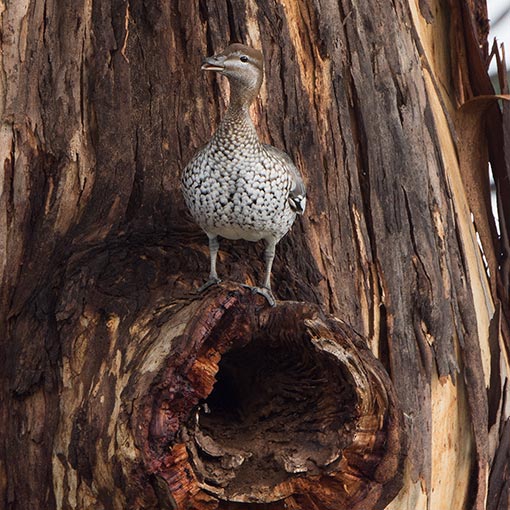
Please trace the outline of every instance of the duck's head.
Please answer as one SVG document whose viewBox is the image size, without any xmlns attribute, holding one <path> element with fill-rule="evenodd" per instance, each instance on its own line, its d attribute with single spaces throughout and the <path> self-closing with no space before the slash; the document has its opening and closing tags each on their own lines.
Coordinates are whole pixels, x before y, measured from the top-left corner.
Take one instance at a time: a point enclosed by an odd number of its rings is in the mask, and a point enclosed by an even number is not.
<svg viewBox="0 0 510 510">
<path fill-rule="evenodd" d="M 229 80 L 232 86 L 244 89 L 256 95 L 261 85 L 263 77 L 263 56 L 260 51 L 242 44 L 236 43 L 230 45 L 221 52 L 213 56 L 204 58 L 201 69 L 207 71 L 214 71 L 226 76 Z"/>
</svg>

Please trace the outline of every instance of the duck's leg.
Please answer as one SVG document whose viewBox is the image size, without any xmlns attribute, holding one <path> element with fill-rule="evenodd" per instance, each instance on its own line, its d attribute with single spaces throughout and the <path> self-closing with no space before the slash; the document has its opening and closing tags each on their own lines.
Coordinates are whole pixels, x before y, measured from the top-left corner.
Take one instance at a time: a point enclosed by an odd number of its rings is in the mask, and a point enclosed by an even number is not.
<svg viewBox="0 0 510 510">
<path fill-rule="evenodd" d="M 197 291 L 201 292 L 214 285 L 222 281 L 218 277 L 216 269 L 216 264 L 219 247 L 219 243 L 217 235 L 207 234 L 209 239 L 210 263 L 210 272 L 208 281 L 201 286 Z"/>
<path fill-rule="evenodd" d="M 272 266 L 275 255 L 275 249 L 277 241 L 276 239 L 271 238 L 266 240 L 267 244 L 264 256 L 265 260 L 265 272 L 264 281 L 261 287 L 250 287 L 253 293 L 259 294 L 265 297 L 270 306 L 275 306 L 276 302 L 275 298 L 271 290 L 271 274 Z"/>
<path fill-rule="evenodd" d="M 265 260 L 265 274 L 264 281 L 262 286 L 270 291 L 271 291 L 271 274 L 273 262 L 275 255 L 276 240 L 271 238 L 267 242 L 267 244 L 264 256 Z"/>
</svg>

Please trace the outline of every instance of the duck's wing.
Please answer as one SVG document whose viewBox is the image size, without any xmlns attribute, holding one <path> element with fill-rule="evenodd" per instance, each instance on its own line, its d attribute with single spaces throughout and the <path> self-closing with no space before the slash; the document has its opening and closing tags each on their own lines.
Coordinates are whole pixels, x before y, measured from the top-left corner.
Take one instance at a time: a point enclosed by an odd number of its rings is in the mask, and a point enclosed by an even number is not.
<svg viewBox="0 0 510 510">
<path fill-rule="evenodd" d="M 282 163 L 282 166 L 286 171 L 291 181 L 291 186 L 288 198 L 289 204 L 293 211 L 300 215 L 304 213 L 306 206 L 306 188 L 299 171 L 290 157 L 284 152 L 271 145 L 264 144 L 264 149 L 271 155 Z"/>
</svg>

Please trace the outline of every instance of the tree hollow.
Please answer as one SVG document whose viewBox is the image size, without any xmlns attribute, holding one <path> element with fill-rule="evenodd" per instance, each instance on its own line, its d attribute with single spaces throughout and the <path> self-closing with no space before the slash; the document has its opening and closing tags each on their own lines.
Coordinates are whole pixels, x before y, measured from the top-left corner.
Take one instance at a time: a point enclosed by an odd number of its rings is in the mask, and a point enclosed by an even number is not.
<svg viewBox="0 0 510 510">
<path fill-rule="evenodd" d="M 193 348 L 186 356 L 171 356 L 160 383 L 154 386 L 148 457 L 153 474 L 165 480 L 179 508 L 227 508 L 235 501 L 239 508 L 253 504 L 273 504 L 280 508 L 283 500 L 292 501 L 296 508 L 309 508 L 312 503 L 328 508 L 375 508 L 392 497 L 399 483 L 403 448 L 401 418 L 390 382 L 384 370 L 359 337 L 342 322 L 322 314 L 317 306 L 287 301 L 269 309 L 260 297 L 251 295 L 249 291 L 218 288 L 210 293 L 197 321 L 176 342 L 177 351 Z"/>
</svg>

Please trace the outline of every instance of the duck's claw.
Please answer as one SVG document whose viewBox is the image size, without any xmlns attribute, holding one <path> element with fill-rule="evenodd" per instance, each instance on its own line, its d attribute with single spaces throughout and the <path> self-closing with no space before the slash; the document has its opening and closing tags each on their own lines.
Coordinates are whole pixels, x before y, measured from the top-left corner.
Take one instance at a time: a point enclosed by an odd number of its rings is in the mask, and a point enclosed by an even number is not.
<svg viewBox="0 0 510 510">
<path fill-rule="evenodd" d="M 250 289 L 253 294 L 258 294 L 264 296 L 270 306 L 273 307 L 276 305 L 276 300 L 271 290 L 265 287 L 249 286 L 251 285 L 242 284 L 242 287 Z"/>
<path fill-rule="evenodd" d="M 196 291 L 200 293 L 203 292 L 208 289 L 208 288 L 221 282 L 221 279 L 217 278 L 209 278 L 209 280 L 202 285 L 202 286 Z"/>
</svg>

